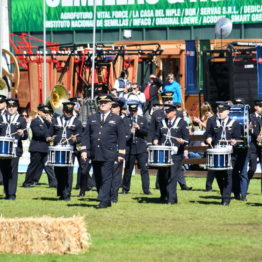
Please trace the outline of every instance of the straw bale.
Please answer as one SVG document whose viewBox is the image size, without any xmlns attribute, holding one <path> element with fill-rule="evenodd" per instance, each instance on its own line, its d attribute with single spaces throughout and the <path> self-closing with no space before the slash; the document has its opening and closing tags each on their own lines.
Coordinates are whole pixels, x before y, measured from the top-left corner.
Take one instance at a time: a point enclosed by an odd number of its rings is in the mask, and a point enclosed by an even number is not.
<svg viewBox="0 0 262 262">
<path fill-rule="evenodd" d="M 78 216 L 67 218 L 40 217 L 36 218 L 31 217 L 27 218 L 6 218 L 0 217 L 0 253 L 29 254 L 78 254 L 86 251 L 90 245 L 90 236 L 87 231 L 84 217 Z"/>
</svg>

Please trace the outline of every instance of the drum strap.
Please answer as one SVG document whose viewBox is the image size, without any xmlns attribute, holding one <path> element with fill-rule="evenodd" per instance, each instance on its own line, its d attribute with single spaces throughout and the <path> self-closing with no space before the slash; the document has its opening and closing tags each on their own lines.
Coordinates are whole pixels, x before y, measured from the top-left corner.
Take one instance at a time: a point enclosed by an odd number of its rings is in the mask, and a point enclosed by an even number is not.
<svg viewBox="0 0 262 262">
<path fill-rule="evenodd" d="M 63 138 L 67 138 L 66 131 L 67 127 L 71 127 L 72 126 L 74 121 L 76 117 L 74 116 L 73 116 L 68 120 L 67 120 L 63 117 L 59 117 L 57 118 L 58 126 L 62 127 L 63 128 L 62 137 Z"/>
<path fill-rule="evenodd" d="M 3 123 L 7 125 L 6 134 L 6 135 L 10 135 L 11 133 L 11 125 L 17 123 L 18 117 L 19 119 L 19 115 L 20 114 L 16 113 L 12 115 L 11 116 L 7 114 L 6 114 L 2 116 L 3 122 Z M 11 118 L 9 119 L 8 120 L 8 115 Z"/>
<path fill-rule="evenodd" d="M 39 115 L 37 115 L 37 118 L 44 124 L 45 123 L 41 116 Z"/>
<path fill-rule="evenodd" d="M 231 128 L 233 124 L 236 121 L 234 120 L 230 120 L 229 122 L 229 119 L 226 120 L 223 125 L 220 123 L 219 119 L 216 119 L 216 123 L 218 128 L 221 127 L 222 127 L 221 139 L 226 139 L 224 140 L 228 139 L 226 137 L 226 128 Z M 226 123 L 227 122 L 229 123 Z"/>
<path fill-rule="evenodd" d="M 168 127 L 166 123 L 165 119 L 162 119 L 162 124 L 164 129 L 165 127 L 167 130 L 167 135 L 166 133 L 167 140 L 166 138 L 165 144 L 168 140 L 172 146 L 173 143 L 171 141 L 171 131 L 172 129 L 176 129 L 179 123 L 182 118 L 178 117 L 177 117 L 171 126 L 172 127 Z"/>
</svg>

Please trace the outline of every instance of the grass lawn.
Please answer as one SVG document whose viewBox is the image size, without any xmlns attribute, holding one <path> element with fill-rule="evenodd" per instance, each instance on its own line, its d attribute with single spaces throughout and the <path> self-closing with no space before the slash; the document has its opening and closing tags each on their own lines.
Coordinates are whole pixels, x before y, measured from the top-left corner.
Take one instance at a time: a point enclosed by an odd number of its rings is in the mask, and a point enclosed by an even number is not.
<svg viewBox="0 0 262 262">
<path fill-rule="evenodd" d="M 48 188 L 46 182 L 46 175 L 41 178 L 42 185 L 31 188 L 22 188 L 21 185 L 24 179 L 24 175 L 20 174 L 16 201 L 6 201 L 0 198 L 0 214 L 4 217 L 23 217 L 48 215 L 54 217 L 80 215 L 85 216 L 89 232 L 92 238 L 92 245 L 88 253 L 77 255 L 22 255 L 0 254 L 0 262 L 40 262 L 44 261 L 57 262 L 89 262 L 93 261 L 100 262 L 142 262 L 207 261 L 230 261 L 234 262 L 241 261 L 262 261 L 262 196 L 260 192 L 260 180 L 256 179 L 252 180 L 247 202 L 232 200 L 230 206 L 221 206 L 219 192 L 204 192 L 205 178 L 187 178 L 187 184 L 193 187 L 193 191 L 184 191 L 178 190 L 178 204 L 172 206 L 158 203 L 159 192 L 153 189 L 155 177 L 151 177 L 152 196 L 146 196 L 142 194 L 140 175 L 133 176 L 132 181 L 131 193 L 127 195 L 120 195 L 119 201 L 110 208 L 103 210 L 97 210 L 93 207 L 98 203 L 96 199 L 96 192 L 87 192 L 86 198 L 77 198 L 78 190 L 73 190 L 71 202 L 57 201 L 55 189 Z M 215 181 L 214 189 L 218 189 Z"/>
</svg>

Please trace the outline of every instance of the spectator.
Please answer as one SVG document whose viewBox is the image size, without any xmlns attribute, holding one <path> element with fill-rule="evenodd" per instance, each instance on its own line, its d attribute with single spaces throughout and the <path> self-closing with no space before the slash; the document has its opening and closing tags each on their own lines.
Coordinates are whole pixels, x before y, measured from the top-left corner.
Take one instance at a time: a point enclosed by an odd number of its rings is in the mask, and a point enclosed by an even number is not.
<svg viewBox="0 0 262 262">
<path fill-rule="evenodd" d="M 146 99 L 145 108 L 144 112 L 151 112 L 151 108 L 156 104 L 159 103 L 159 96 L 158 98 L 159 91 L 161 88 L 163 84 L 161 80 L 155 76 L 156 75 L 151 74 L 147 83 L 144 84 L 141 90 L 145 95 Z"/>
<path fill-rule="evenodd" d="M 127 70 L 123 70 L 120 75 L 119 78 L 117 78 L 114 84 L 114 87 L 117 91 L 118 96 L 121 97 L 119 96 L 123 93 L 126 86 L 130 86 L 130 83 L 128 79 L 128 72 Z"/>
<path fill-rule="evenodd" d="M 171 73 L 170 75 L 169 73 L 166 79 L 167 82 L 164 87 L 162 91 L 162 92 L 171 91 L 173 92 L 173 102 L 176 103 L 182 103 L 182 97 L 180 84 L 176 81 L 174 75 Z"/>
<path fill-rule="evenodd" d="M 213 113 L 211 105 L 207 102 L 204 102 L 201 106 L 201 117 L 202 115 L 201 119 L 200 119 L 196 117 L 194 117 L 194 122 L 198 123 L 199 127 L 201 130 L 205 130 L 206 129 L 206 125 L 208 118 L 209 118 L 215 114 Z"/>
<path fill-rule="evenodd" d="M 145 94 L 140 91 L 137 83 L 133 83 L 129 89 L 127 94 L 124 95 L 125 100 L 126 98 L 127 104 L 127 105 L 136 101 L 137 103 L 138 101 L 138 110 L 137 114 L 141 116 L 143 116 L 143 107 L 146 101 Z"/>
</svg>

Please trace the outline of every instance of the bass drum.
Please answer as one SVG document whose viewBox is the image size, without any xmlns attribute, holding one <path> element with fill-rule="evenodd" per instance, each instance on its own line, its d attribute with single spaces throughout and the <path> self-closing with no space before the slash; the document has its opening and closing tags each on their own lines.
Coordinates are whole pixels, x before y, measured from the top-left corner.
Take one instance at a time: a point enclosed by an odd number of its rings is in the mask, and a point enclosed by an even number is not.
<svg viewBox="0 0 262 262">
<path fill-rule="evenodd" d="M 231 105 L 229 116 L 232 120 L 233 119 L 239 123 L 241 127 L 241 140 L 243 140 L 243 142 L 238 143 L 238 148 L 248 148 L 249 144 L 250 144 L 249 125 L 249 105 L 233 105 L 232 107 Z"/>
</svg>

